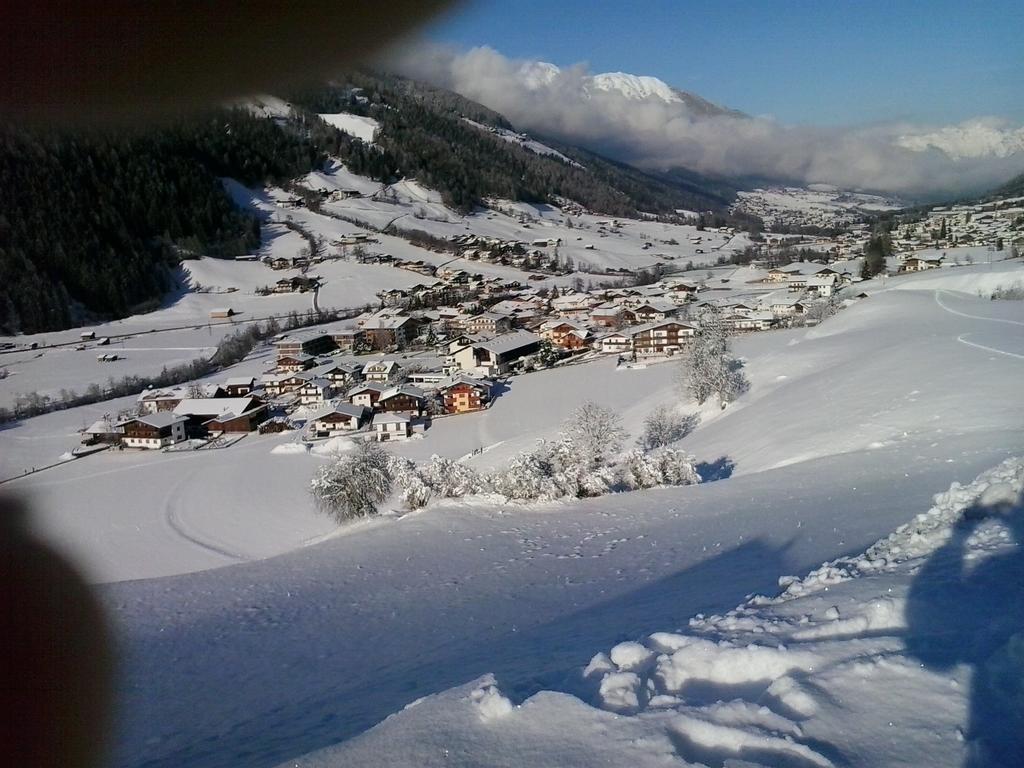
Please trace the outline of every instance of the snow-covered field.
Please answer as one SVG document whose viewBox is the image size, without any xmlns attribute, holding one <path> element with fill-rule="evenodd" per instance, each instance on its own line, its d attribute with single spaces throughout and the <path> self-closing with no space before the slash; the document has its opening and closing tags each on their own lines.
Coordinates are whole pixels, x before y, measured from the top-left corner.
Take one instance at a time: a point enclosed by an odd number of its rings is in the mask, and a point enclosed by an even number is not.
<svg viewBox="0 0 1024 768">
<path fill-rule="evenodd" d="M 904 648 L 905 601 L 926 546 L 911 557 L 855 558 L 840 566 L 853 576 L 833 585 L 820 573 L 776 598 L 779 574 L 807 572 L 827 560 L 855 555 L 929 507 L 932 494 L 1024 452 L 1024 404 L 1019 395 L 1024 363 L 1024 302 L 979 300 L 976 290 L 1022 271 L 1008 262 L 863 283 L 870 295 L 816 328 L 748 335 L 735 341 L 752 388 L 725 411 L 704 408 L 700 427 L 680 443 L 720 481 L 531 508 L 480 500 L 434 505 L 416 514 L 393 514 L 340 531 L 315 512 L 307 491 L 310 475 L 328 457 L 288 448 L 293 435 L 249 436 L 227 449 L 175 454 L 101 453 L 10 482 L 35 505 L 35 529 L 77 560 L 99 587 L 125 650 L 115 764 L 124 766 L 343 765 L 555 765 L 712 763 L 895 765 L 920 752 L 934 765 L 960 765 L 965 750 L 955 731 L 970 732 L 968 659 L 938 671 Z M 672 363 L 622 371 L 604 361 L 513 378 L 486 413 L 437 419 L 426 435 L 397 449 L 408 457 L 465 456 L 485 470 L 549 436 L 577 403 L 587 398 L 620 411 L 630 431 L 651 408 L 680 399 Z M 31 419 L 0 431 L 0 466 L 10 469 L 30 455 L 42 463 L 75 445 L 75 430 L 101 413 L 95 405 Z M 1001 558 L 1011 543 L 993 528 L 968 547 Z M 236 370 L 258 370 L 267 362 L 257 355 Z M 948 693 L 941 708 L 926 704 L 937 690 Z M 946 522 L 957 494 L 934 518 Z"/>
<path fill-rule="evenodd" d="M 419 230 L 441 238 L 468 233 L 507 240 L 562 239 L 559 253 L 595 271 L 618 267 L 639 268 L 660 261 L 682 266 L 691 261 L 696 265 L 714 264 L 719 256 L 726 256 L 750 244 L 745 234 L 732 235 L 715 231 L 698 231 L 694 225 L 679 225 L 620 218 L 617 227 L 611 225 L 612 217 L 589 214 L 569 215 L 554 207 L 502 200 L 491 201 L 491 207 L 463 216 L 443 206 L 438 194 L 409 180 L 389 187 L 387 194 L 381 193 L 381 185 L 350 173 L 340 163 L 333 163 L 327 169 L 309 174 L 303 181 L 310 188 L 328 190 L 357 190 L 366 196 L 334 200 L 324 203 L 324 211 L 342 215 L 380 229 L 390 224 L 401 230 Z M 316 216 L 307 212 L 288 212 L 295 216 Z M 478 262 L 472 262 L 474 271 L 478 268 Z"/>
<path fill-rule="evenodd" d="M 342 131 L 362 140 L 368 144 L 372 144 L 375 133 L 379 127 L 379 123 L 375 119 L 346 113 L 334 113 L 332 114 L 320 114 L 319 117 L 329 124 Z"/>
<path fill-rule="evenodd" d="M 955 483 L 928 509 L 862 553 L 829 562 L 802 578 L 781 578 L 778 597 L 753 597 L 726 614 L 696 617 L 595 654 L 573 683 L 577 696 L 547 690 L 509 698 L 493 674 L 415 702 L 359 738 L 285 764 L 307 768 L 385 763 L 391 766 L 513 765 L 779 765 L 822 766 L 938 765 L 1013 766 L 1024 756 L 1024 683 L 1019 675 L 1024 658 L 1024 602 L 1019 587 L 1024 576 L 1024 458 L 1008 459 L 965 486 Z"/>
</svg>

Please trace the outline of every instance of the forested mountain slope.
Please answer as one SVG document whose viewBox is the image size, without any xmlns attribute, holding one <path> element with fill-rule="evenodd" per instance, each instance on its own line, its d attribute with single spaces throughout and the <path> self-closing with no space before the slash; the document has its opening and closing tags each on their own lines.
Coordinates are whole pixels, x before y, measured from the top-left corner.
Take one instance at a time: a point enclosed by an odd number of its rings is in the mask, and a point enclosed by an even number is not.
<svg viewBox="0 0 1024 768">
<path fill-rule="evenodd" d="M 7 126 L 0 134 L 0 330 L 33 332 L 68 327 L 91 315 L 122 317 L 156 302 L 169 285 L 169 268 L 183 256 L 199 253 L 227 257 L 243 254 L 260 242 L 258 221 L 235 208 L 217 178 L 226 174 L 252 183 L 287 178 L 308 170 L 325 157 L 314 141 L 284 131 L 278 126 L 237 109 L 220 111 L 148 133 L 115 130 L 79 135 L 31 132 Z"/>
<path fill-rule="evenodd" d="M 251 186 L 284 183 L 321 165 L 330 155 L 343 161 L 351 171 L 387 183 L 410 177 L 440 192 L 446 205 L 464 213 L 491 197 L 533 202 L 573 200 L 593 211 L 618 216 L 636 215 L 640 211 L 671 215 L 678 209 L 724 211 L 734 193 L 728 185 L 696 177 L 657 177 L 572 147 L 562 147 L 565 158 L 535 153 L 490 132 L 488 128 L 512 129 L 504 117 L 456 94 L 394 76 L 354 70 L 329 85 L 291 94 L 289 114 L 267 116 L 237 105 L 148 130 L 113 129 L 78 134 L 43 132 L 8 126 L 0 128 L 0 332 L 40 332 L 70 327 L 92 318 L 118 318 L 154 307 L 171 286 L 170 270 L 180 259 L 199 254 L 231 258 L 254 250 L 260 242 L 259 221 L 235 208 L 218 179 L 229 176 Z M 381 125 L 374 143 L 366 143 L 325 123 L 316 114 L 340 112 L 371 116 Z"/>
</svg>

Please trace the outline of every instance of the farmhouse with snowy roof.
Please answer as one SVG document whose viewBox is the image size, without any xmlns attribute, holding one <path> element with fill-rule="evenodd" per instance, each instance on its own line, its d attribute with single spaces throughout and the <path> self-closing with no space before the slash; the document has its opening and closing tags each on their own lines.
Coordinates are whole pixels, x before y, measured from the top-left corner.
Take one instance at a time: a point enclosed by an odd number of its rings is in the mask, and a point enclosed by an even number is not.
<svg viewBox="0 0 1024 768">
<path fill-rule="evenodd" d="M 443 402 L 443 411 L 448 414 L 461 413 L 481 410 L 487 407 L 491 398 L 493 383 L 486 379 L 479 379 L 462 374 L 457 374 L 438 384 L 438 390 Z"/>
<path fill-rule="evenodd" d="M 320 437 L 330 437 L 357 430 L 370 420 L 372 413 L 367 407 L 347 403 L 327 403 L 308 417 L 308 421 L 315 436 Z"/>
<path fill-rule="evenodd" d="M 129 447 L 147 449 L 159 449 L 183 441 L 186 436 L 185 426 L 187 421 L 186 417 L 165 411 L 143 415 L 120 422 L 117 426 L 122 432 L 122 442 Z"/>
</svg>

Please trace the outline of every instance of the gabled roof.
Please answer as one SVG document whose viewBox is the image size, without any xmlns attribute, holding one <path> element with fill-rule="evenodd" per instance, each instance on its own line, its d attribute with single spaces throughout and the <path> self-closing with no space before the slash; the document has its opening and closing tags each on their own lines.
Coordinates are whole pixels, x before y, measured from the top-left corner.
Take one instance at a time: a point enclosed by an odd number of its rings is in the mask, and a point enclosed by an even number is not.
<svg viewBox="0 0 1024 768">
<path fill-rule="evenodd" d="M 674 312 L 678 310 L 678 306 L 670 301 L 648 300 L 634 307 L 633 312 L 646 308 L 652 309 L 657 312 Z"/>
<path fill-rule="evenodd" d="M 226 413 L 243 414 L 256 406 L 259 401 L 251 396 L 232 398 L 190 398 L 184 399 L 174 408 L 173 413 L 179 416 L 218 416 Z"/>
<path fill-rule="evenodd" d="M 451 377 L 443 381 L 438 384 L 438 389 L 442 390 L 461 385 L 466 385 L 478 388 L 490 390 L 493 384 L 490 380 L 474 378 L 465 374 L 456 374 Z"/>
<path fill-rule="evenodd" d="M 128 419 L 117 424 L 119 426 L 133 422 L 139 422 L 158 429 L 167 427 L 187 420 L 185 416 L 167 411 L 163 411 L 152 414 L 148 414 Z"/>
<path fill-rule="evenodd" d="M 475 347 L 484 349 L 494 354 L 502 354 L 516 350 L 542 341 L 541 337 L 526 331 L 517 331 L 511 333 L 500 335 L 492 339 L 474 344 Z"/>
<path fill-rule="evenodd" d="M 395 423 L 407 423 L 411 420 L 410 417 L 404 414 L 389 412 L 375 415 L 373 422 L 374 425 L 378 424 Z"/>
<path fill-rule="evenodd" d="M 485 319 L 492 320 L 496 322 L 504 320 L 511 320 L 509 315 L 503 313 L 488 311 L 473 317 L 468 318 L 468 322 L 472 322 L 474 320 Z"/>
<path fill-rule="evenodd" d="M 565 319 L 556 319 L 558 318 L 548 320 L 542 323 L 540 328 L 544 330 L 549 330 L 563 326 L 568 326 L 573 330 L 585 330 L 586 326 L 582 322 Z"/>
<path fill-rule="evenodd" d="M 85 431 L 86 434 L 97 435 L 122 433 L 123 429 L 119 425 L 107 419 L 99 419 L 89 426 Z"/>
<path fill-rule="evenodd" d="M 424 391 L 413 385 L 404 384 L 399 386 L 393 387 L 381 392 L 380 400 L 385 400 L 392 397 L 404 395 L 423 400 L 426 396 Z"/>
<path fill-rule="evenodd" d="M 305 386 L 311 386 L 321 390 L 328 389 L 334 386 L 330 380 L 323 378 L 313 378 L 308 380 Z"/>
<path fill-rule="evenodd" d="M 669 318 L 664 320 L 656 321 L 642 325 L 625 329 L 624 333 L 629 336 L 635 336 L 641 333 L 659 328 L 671 324 L 679 325 L 685 328 L 696 330 L 696 326 L 673 318 Z"/>
<path fill-rule="evenodd" d="M 350 397 L 366 391 L 375 391 L 380 393 L 389 388 L 385 383 L 369 381 L 358 384 L 347 391 L 346 396 Z"/>
<path fill-rule="evenodd" d="M 318 409 L 308 417 L 308 421 L 313 422 L 335 413 L 348 417 L 362 419 L 369 413 L 369 409 L 364 406 L 360 406 L 349 403 L 339 402 L 333 402 L 325 405 Z"/>
<path fill-rule="evenodd" d="M 286 353 L 277 357 L 278 363 L 282 360 L 294 359 L 298 362 L 304 363 L 314 359 L 311 355 L 304 353 Z"/>
<path fill-rule="evenodd" d="M 383 371 L 390 372 L 396 367 L 401 367 L 397 361 L 388 359 L 381 359 L 367 362 L 363 367 L 362 370 L 364 374 L 371 371 Z"/>
</svg>

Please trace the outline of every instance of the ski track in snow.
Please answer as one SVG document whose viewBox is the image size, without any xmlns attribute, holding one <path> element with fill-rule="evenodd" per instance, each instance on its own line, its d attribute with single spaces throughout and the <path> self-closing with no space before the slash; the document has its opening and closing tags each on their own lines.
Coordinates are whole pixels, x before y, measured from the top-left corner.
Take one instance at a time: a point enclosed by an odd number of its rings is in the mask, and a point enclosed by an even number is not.
<svg viewBox="0 0 1024 768">
<path fill-rule="evenodd" d="M 957 341 L 968 346 L 982 350 L 1019 359 L 1024 360 L 1024 355 L 1019 354 L 1003 350 L 973 342 L 965 338 L 971 334 L 962 334 L 957 337 Z"/>
<path fill-rule="evenodd" d="M 1024 322 L 1014 320 L 999 318 L 988 317 L 979 315 L 974 315 L 950 308 L 941 299 L 940 294 L 944 292 L 949 293 L 949 291 L 937 290 L 934 293 L 936 303 L 945 311 L 951 314 L 970 319 L 990 322 L 1010 324 L 1020 326 L 1024 326 Z"/>
<path fill-rule="evenodd" d="M 180 501 L 182 493 L 188 484 L 193 481 L 194 477 L 198 470 L 193 470 L 192 472 L 184 474 L 179 482 L 175 485 L 163 506 L 164 519 L 171 530 L 183 539 L 210 553 L 224 557 L 236 562 L 246 562 L 249 558 L 231 551 L 222 545 L 203 540 L 197 535 L 189 531 L 180 516 Z"/>
</svg>

